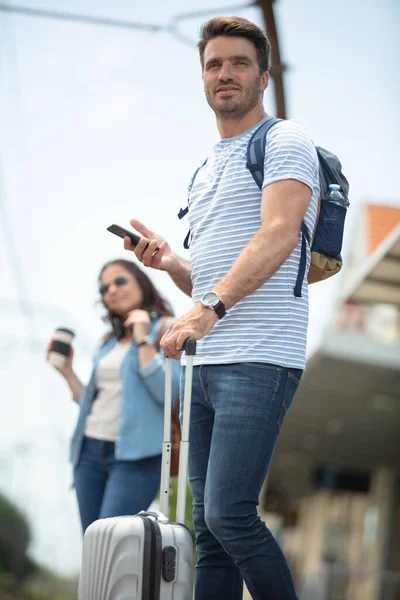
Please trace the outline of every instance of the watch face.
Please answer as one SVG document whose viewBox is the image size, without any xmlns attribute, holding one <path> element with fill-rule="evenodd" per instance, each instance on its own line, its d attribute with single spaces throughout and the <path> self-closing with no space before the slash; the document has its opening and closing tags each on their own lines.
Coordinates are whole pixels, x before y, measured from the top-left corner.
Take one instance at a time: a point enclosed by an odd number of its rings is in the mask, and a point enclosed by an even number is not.
<svg viewBox="0 0 400 600">
<path fill-rule="evenodd" d="M 201 302 L 207 306 L 213 306 L 217 304 L 219 300 L 218 294 L 215 292 L 209 292 L 204 295 Z"/>
</svg>

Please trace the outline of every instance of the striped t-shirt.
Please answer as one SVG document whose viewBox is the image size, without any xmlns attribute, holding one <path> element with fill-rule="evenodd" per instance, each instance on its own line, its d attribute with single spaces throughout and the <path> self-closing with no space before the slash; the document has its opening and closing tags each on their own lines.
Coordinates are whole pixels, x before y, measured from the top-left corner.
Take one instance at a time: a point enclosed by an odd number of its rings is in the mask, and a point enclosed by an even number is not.
<svg viewBox="0 0 400 600">
<path fill-rule="evenodd" d="M 253 128 L 236 137 L 223 139 L 215 145 L 204 166 L 199 170 L 189 195 L 189 221 L 191 233 L 190 255 L 193 287 L 192 297 L 195 304 L 225 276 L 241 251 L 261 226 L 261 193 L 246 166 L 246 154 L 249 138 L 262 121 Z M 210 333 L 198 343 L 195 364 L 215 364 L 245 362 L 265 362 L 293 368 L 304 369 L 308 318 L 308 284 L 305 276 L 302 289 L 302 297 L 295 297 L 293 291 L 299 269 L 301 238 L 300 232 L 297 247 L 274 275 L 259 288 L 241 300 L 229 310 L 224 318 L 218 321 Z M 278 122 L 267 134 L 263 187 L 280 180 L 295 179 L 309 186 L 312 191 L 312 198 L 304 220 L 312 235 L 316 218 L 319 190 L 318 161 L 314 145 L 302 128 L 292 120 Z M 307 247 L 307 273 L 311 252 Z"/>
</svg>

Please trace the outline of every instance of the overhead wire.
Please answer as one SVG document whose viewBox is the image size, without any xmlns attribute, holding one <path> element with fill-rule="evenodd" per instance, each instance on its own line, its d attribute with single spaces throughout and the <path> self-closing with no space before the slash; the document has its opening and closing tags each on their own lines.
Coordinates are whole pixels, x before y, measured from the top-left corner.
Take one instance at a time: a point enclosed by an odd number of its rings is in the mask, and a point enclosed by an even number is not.
<svg viewBox="0 0 400 600">
<path fill-rule="evenodd" d="M 4 247 L 6 248 L 15 282 L 16 294 L 16 301 L 0 298 L 0 306 L 3 312 L 14 312 L 16 305 L 18 313 L 25 317 L 24 337 L 22 341 L 26 341 L 30 352 L 43 352 L 43 345 L 38 334 L 36 325 L 38 318 L 37 309 L 41 307 L 46 313 L 46 317 L 49 318 L 48 307 L 30 301 L 30 295 L 11 222 L 5 196 L 2 154 L 0 150 L 0 218 L 3 234 Z M 0 347 L 0 362 L 10 358 L 11 354 L 17 350 L 24 349 L 24 345 L 15 335 L 11 336 L 2 335 L 2 339 Z M 17 106 L 20 93 L 19 83 L 20 79 L 16 49 L 14 46 L 14 62 L 12 70 L 14 80 L 11 88 L 13 96 L 13 106 Z M 22 9 L 13 5 L 2 3 L 0 7 L 0 12 L 11 14 L 15 12 L 22 14 Z M 52 307 L 52 314 L 54 319 L 66 318 L 65 312 L 56 307 Z M 5 62 L 5 47 L 6 35 L 1 36 L 0 58 Z M 5 72 L 0 61 L 0 81 Z M 47 11 L 25 9 L 29 11 L 42 13 Z M 85 345 L 83 353 L 88 354 L 90 350 Z M 68 321 L 72 320 L 68 316 Z"/>
<path fill-rule="evenodd" d="M 0 3 L 0 12 L 14 13 L 27 16 L 80 23 L 91 25 L 110 27 L 115 27 L 157 32 L 162 30 L 164 27 L 156 24 L 150 24 L 131 21 L 120 19 L 113 19 L 105 17 L 99 17 L 91 15 L 86 15 L 61 11 L 55 11 L 30 7 Z"/>
<path fill-rule="evenodd" d="M 168 33 L 179 41 L 190 47 L 196 47 L 196 42 L 182 33 L 178 28 L 179 22 L 212 14 L 222 13 L 228 10 L 240 10 L 256 6 L 258 2 L 254 2 L 243 3 L 217 8 L 212 7 L 198 11 L 186 12 L 175 15 L 165 24 L 147 23 L 132 21 L 124 19 L 114 19 L 107 17 L 102 17 L 91 15 L 51 10 L 12 4 L 0 3 L 0 12 L 5 12 L 18 14 L 24 16 L 55 20 L 97 26 L 122 28 L 155 33 L 162 32 Z"/>
<path fill-rule="evenodd" d="M 17 248 L 17 244 L 14 235 L 8 212 L 8 208 L 5 200 L 4 181 L 4 176 L 2 170 L 2 157 L 0 152 L 0 216 L 3 232 L 3 236 L 11 264 L 14 277 L 17 296 L 17 302 L 19 306 L 21 314 L 25 317 L 27 331 L 31 333 L 31 339 L 36 337 L 34 329 L 35 315 L 33 306 L 29 301 L 29 293 Z M 18 79 L 18 63 L 16 59 L 13 70 L 17 82 Z M 5 34 L 2 38 L 2 53 L 4 61 Z M 11 88 L 15 93 L 15 86 Z"/>
<path fill-rule="evenodd" d="M 172 17 L 165 27 L 168 32 L 174 37 L 183 43 L 191 47 L 197 47 L 197 42 L 186 36 L 178 29 L 179 24 L 183 21 L 194 19 L 211 15 L 212 14 L 222 14 L 227 10 L 240 10 L 256 6 L 256 2 L 252 2 L 243 4 L 243 3 L 230 6 L 209 8 L 200 10 L 180 13 Z"/>
</svg>

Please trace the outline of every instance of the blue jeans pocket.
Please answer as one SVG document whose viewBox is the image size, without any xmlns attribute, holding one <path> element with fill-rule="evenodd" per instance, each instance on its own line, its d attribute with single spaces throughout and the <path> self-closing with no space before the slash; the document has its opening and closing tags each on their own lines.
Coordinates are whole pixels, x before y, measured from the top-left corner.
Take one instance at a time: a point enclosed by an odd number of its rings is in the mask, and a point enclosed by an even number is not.
<svg viewBox="0 0 400 600">
<path fill-rule="evenodd" d="M 240 363 L 246 366 L 258 369 L 264 371 L 273 371 L 278 372 L 282 370 L 282 367 L 270 363 L 252 362 L 247 362 L 243 363 Z"/>
</svg>

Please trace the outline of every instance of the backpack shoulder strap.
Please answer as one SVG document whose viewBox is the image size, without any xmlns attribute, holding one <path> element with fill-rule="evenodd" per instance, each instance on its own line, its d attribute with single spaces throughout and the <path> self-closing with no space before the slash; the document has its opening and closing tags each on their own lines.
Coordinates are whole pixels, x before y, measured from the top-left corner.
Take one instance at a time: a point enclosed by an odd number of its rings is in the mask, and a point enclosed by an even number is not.
<svg viewBox="0 0 400 600">
<path fill-rule="evenodd" d="M 266 137 L 269 130 L 280 121 L 283 120 L 274 117 L 270 117 L 260 125 L 253 134 L 249 141 L 247 152 L 247 163 L 246 165 L 257 185 L 261 191 L 264 178 L 264 166 L 266 142 Z M 305 275 L 307 254 L 306 247 L 307 242 L 311 247 L 311 240 L 307 227 L 303 221 L 301 225 L 301 231 L 302 237 L 300 263 L 294 289 L 293 290 L 295 297 L 301 297 L 302 285 Z"/>
<path fill-rule="evenodd" d="M 249 141 L 247 149 L 247 161 L 246 166 L 261 191 L 264 177 L 264 164 L 266 141 L 266 136 L 269 130 L 275 125 L 282 120 L 272 116 L 269 116 L 255 131 Z"/>
<path fill-rule="evenodd" d="M 188 197 L 187 206 L 179 211 L 178 215 L 177 215 L 180 220 L 185 216 L 186 216 L 189 210 L 189 199 L 190 195 L 193 185 L 198 173 L 200 170 L 206 163 L 208 159 L 206 159 L 202 164 L 202 165 L 198 167 L 194 173 L 188 188 Z M 190 243 L 190 238 L 191 234 L 190 229 L 187 234 L 183 243 L 183 245 L 185 249 L 189 249 Z"/>
<path fill-rule="evenodd" d="M 187 206 L 183 209 L 181 208 L 177 216 L 181 220 L 188 213 L 189 207 L 189 198 L 193 185 L 198 173 L 202 167 L 206 164 L 207 160 L 207 158 L 195 171 L 190 182 L 188 189 L 188 202 Z"/>
</svg>

